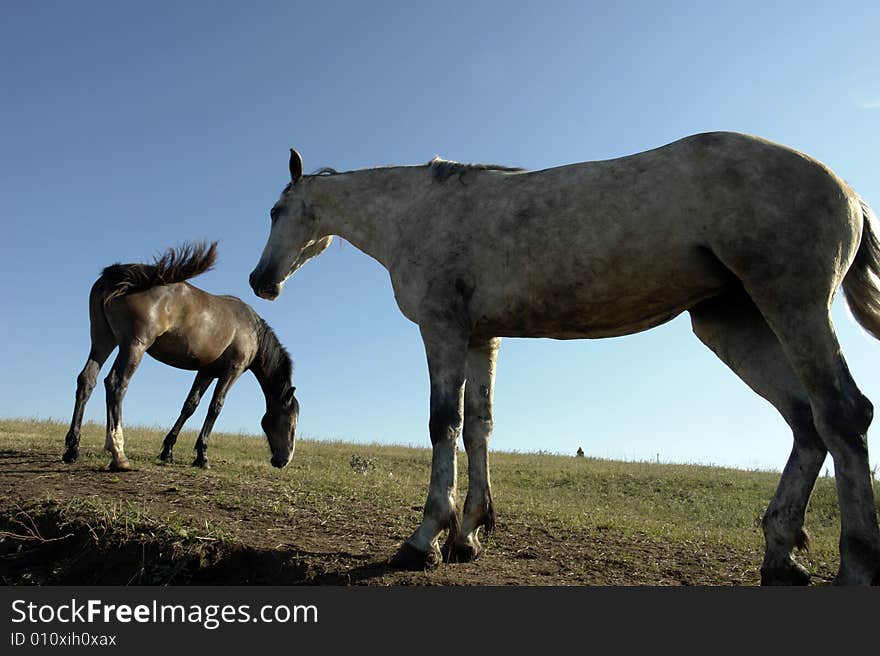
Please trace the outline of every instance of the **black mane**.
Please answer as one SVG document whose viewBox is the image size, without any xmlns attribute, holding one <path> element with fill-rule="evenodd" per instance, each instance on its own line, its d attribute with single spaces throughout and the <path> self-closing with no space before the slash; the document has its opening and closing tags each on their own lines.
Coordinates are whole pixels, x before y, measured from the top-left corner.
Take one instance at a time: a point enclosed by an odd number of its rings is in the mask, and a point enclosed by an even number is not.
<svg viewBox="0 0 880 656">
<path fill-rule="evenodd" d="M 267 380 L 279 398 L 290 388 L 292 383 L 293 363 L 289 353 L 279 341 L 274 331 L 263 319 L 259 317 L 259 338 L 258 351 L 256 359 Z"/>
</svg>

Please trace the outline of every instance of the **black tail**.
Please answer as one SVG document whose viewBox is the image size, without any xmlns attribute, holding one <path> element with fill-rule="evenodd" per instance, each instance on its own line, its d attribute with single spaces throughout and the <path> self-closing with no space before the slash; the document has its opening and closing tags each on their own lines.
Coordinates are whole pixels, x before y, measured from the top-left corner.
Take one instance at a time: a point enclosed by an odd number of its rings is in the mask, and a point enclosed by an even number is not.
<svg viewBox="0 0 880 656">
<path fill-rule="evenodd" d="M 119 296 L 146 290 L 156 286 L 181 282 L 199 275 L 211 269 L 215 265 L 217 241 L 208 245 L 204 241 L 193 244 L 186 243 L 178 248 L 170 248 L 160 257 L 154 258 L 154 264 L 114 264 L 105 268 L 98 282 L 104 291 L 104 304 Z"/>
</svg>

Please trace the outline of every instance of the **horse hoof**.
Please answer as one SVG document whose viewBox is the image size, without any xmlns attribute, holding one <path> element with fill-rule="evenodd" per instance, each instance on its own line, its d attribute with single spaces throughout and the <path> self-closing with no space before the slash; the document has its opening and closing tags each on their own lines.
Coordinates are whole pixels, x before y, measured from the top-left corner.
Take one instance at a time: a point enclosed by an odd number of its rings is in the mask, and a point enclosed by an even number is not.
<svg viewBox="0 0 880 656">
<path fill-rule="evenodd" d="M 174 462 L 173 453 L 168 451 L 167 453 L 163 451 L 158 457 L 160 461 L 164 464 L 171 464 Z"/>
<path fill-rule="evenodd" d="M 802 566 L 793 562 L 789 564 L 772 568 L 761 568 L 761 586 L 806 586 L 810 584 L 811 577 L 808 571 Z"/>
<path fill-rule="evenodd" d="M 78 459 L 79 453 L 78 449 L 71 448 L 64 453 L 62 458 L 65 463 L 73 463 Z"/>
<path fill-rule="evenodd" d="M 482 550 L 478 543 L 474 544 L 463 542 L 454 542 L 447 545 L 444 551 L 445 561 L 448 563 L 464 563 L 473 561 L 481 554 Z"/>
<path fill-rule="evenodd" d="M 387 563 L 392 567 L 399 569 L 413 571 L 421 571 L 431 569 L 437 566 L 441 561 L 440 554 L 434 550 L 430 552 L 423 552 L 417 549 L 405 541 Z"/>
<path fill-rule="evenodd" d="M 877 569 L 872 572 L 863 570 L 859 571 L 855 571 L 841 567 L 833 582 L 833 586 L 880 586 L 880 569 Z"/>
<path fill-rule="evenodd" d="M 207 459 L 202 459 L 196 458 L 191 465 L 194 467 L 198 467 L 202 469 L 210 469 L 211 467 Z"/>
<path fill-rule="evenodd" d="M 127 472 L 132 470 L 130 463 L 127 458 L 119 461 L 112 461 L 109 465 L 109 470 L 112 472 Z"/>
</svg>

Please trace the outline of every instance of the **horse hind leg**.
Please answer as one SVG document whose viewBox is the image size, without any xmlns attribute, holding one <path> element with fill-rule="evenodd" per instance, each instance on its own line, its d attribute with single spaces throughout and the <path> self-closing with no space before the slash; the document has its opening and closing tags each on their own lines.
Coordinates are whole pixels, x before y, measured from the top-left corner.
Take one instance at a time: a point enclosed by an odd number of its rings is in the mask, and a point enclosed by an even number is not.
<svg viewBox="0 0 880 656">
<path fill-rule="evenodd" d="M 868 457 L 867 432 L 873 416 L 873 405 L 859 390 L 849 371 L 834 332 L 829 312 L 829 303 L 793 303 L 790 299 L 779 305 L 772 296 L 756 301 L 775 333 L 809 397 L 815 425 L 821 439 L 834 459 L 836 484 L 841 516 L 840 565 L 835 584 L 880 584 L 880 535 Z"/>
<path fill-rule="evenodd" d="M 770 402 L 780 413 L 792 429 L 794 445 L 775 494 L 763 517 L 762 526 L 765 537 L 765 555 L 761 570 L 761 585 L 807 585 L 810 579 L 809 572 L 794 559 L 793 551 L 807 547 L 807 537 L 804 527 L 805 511 L 817 477 L 827 452 L 815 428 L 808 396 L 791 367 L 777 339 L 750 298 L 741 290 L 700 303 L 690 311 L 694 333 L 755 392 Z"/>
<path fill-rule="evenodd" d="M 102 366 L 116 346 L 115 339 L 103 313 L 103 305 L 97 291 L 93 288 L 90 298 L 90 320 L 91 348 L 85 365 L 77 378 L 77 386 L 74 409 L 69 429 L 65 441 L 66 450 L 63 456 L 64 462 L 70 463 L 78 460 L 81 428 L 85 407 L 96 385 L 98 375 Z"/>
<path fill-rule="evenodd" d="M 98 375 L 102 366 L 116 344 L 93 344 L 86 362 L 77 379 L 77 385 L 73 415 L 69 429 L 65 439 L 65 452 L 63 456 L 63 461 L 69 463 L 75 462 L 78 458 L 82 423 L 85 407 L 96 385 Z"/>
</svg>

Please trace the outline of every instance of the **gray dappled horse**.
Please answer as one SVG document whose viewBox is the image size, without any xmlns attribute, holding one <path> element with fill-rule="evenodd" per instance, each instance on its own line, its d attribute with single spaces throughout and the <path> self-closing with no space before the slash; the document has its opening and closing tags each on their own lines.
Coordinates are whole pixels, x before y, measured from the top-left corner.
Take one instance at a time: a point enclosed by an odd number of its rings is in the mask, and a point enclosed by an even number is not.
<svg viewBox="0 0 880 656">
<path fill-rule="evenodd" d="M 271 211 L 271 234 L 250 280 L 257 295 L 274 300 L 288 277 L 327 247 L 334 234 L 344 238 L 388 268 L 399 309 L 420 328 L 426 351 L 431 384 L 429 432 L 433 446 L 432 471 L 423 521 L 391 561 L 401 567 L 425 567 L 441 557 L 437 536 L 450 529 L 444 556 L 451 560 L 467 560 L 479 554 L 478 528 L 494 525 L 487 458 L 497 351 L 502 336 L 568 339 L 620 336 L 652 328 L 688 310 L 695 334 L 751 388 L 775 406 L 793 431 L 794 445 L 777 490 L 763 518 L 766 545 L 762 583 L 805 584 L 810 574 L 793 559 L 793 548 L 806 546 L 803 514 L 827 451 L 834 459 L 841 518 L 839 584 L 880 583 L 880 539 L 865 436 L 873 414 L 871 402 L 860 393 L 844 361 L 830 318 L 831 301 L 841 284 L 854 317 L 866 330 L 880 339 L 880 248 L 873 213 L 852 189 L 822 163 L 786 147 L 748 135 L 707 132 L 629 157 L 532 171 L 434 160 L 423 166 L 401 166 L 303 176 L 301 156 L 291 150 L 290 181 Z M 468 461 L 468 492 L 460 522 L 456 510 L 456 439 L 462 430 Z"/>
<path fill-rule="evenodd" d="M 159 361 L 174 367 L 198 371 L 179 417 L 165 439 L 160 459 L 167 462 L 173 461 L 172 449 L 185 422 L 195 411 L 202 396 L 214 380 L 218 380 L 209 409 L 195 445 L 196 455 L 193 465 L 208 468 L 207 441 L 230 387 L 249 368 L 258 380 L 266 399 L 266 413 L 261 421 L 272 453 L 271 464 L 283 468 L 291 459 L 295 445 L 295 430 L 299 409 L 291 382 L 292 362 L 270 327 L 252 308 L 234 296 L 214 296 L 184 281 L 210 269 L 216 260 L 216 242 L 208 246 L 204 244 L 186 245 L 179 249 L 170 249 L 152 264 L 117 264 L 106 267 L 90 291 L 91 349 L 85 366 L 78 377 L 75 407 L 66 442 L 65 462 L 74 462 L 78 457 L 81 426 L 85 405 L 94 388 L 101 366 L 118 345 L 119 353 L 106 380 L 107 428 L 105 447 L 112 455 L 110 470 L 125 471 L 132 468 L 125 454 L 121 417 L 121 404 L 129 383 L 145 352 Z"/>
</svg>

